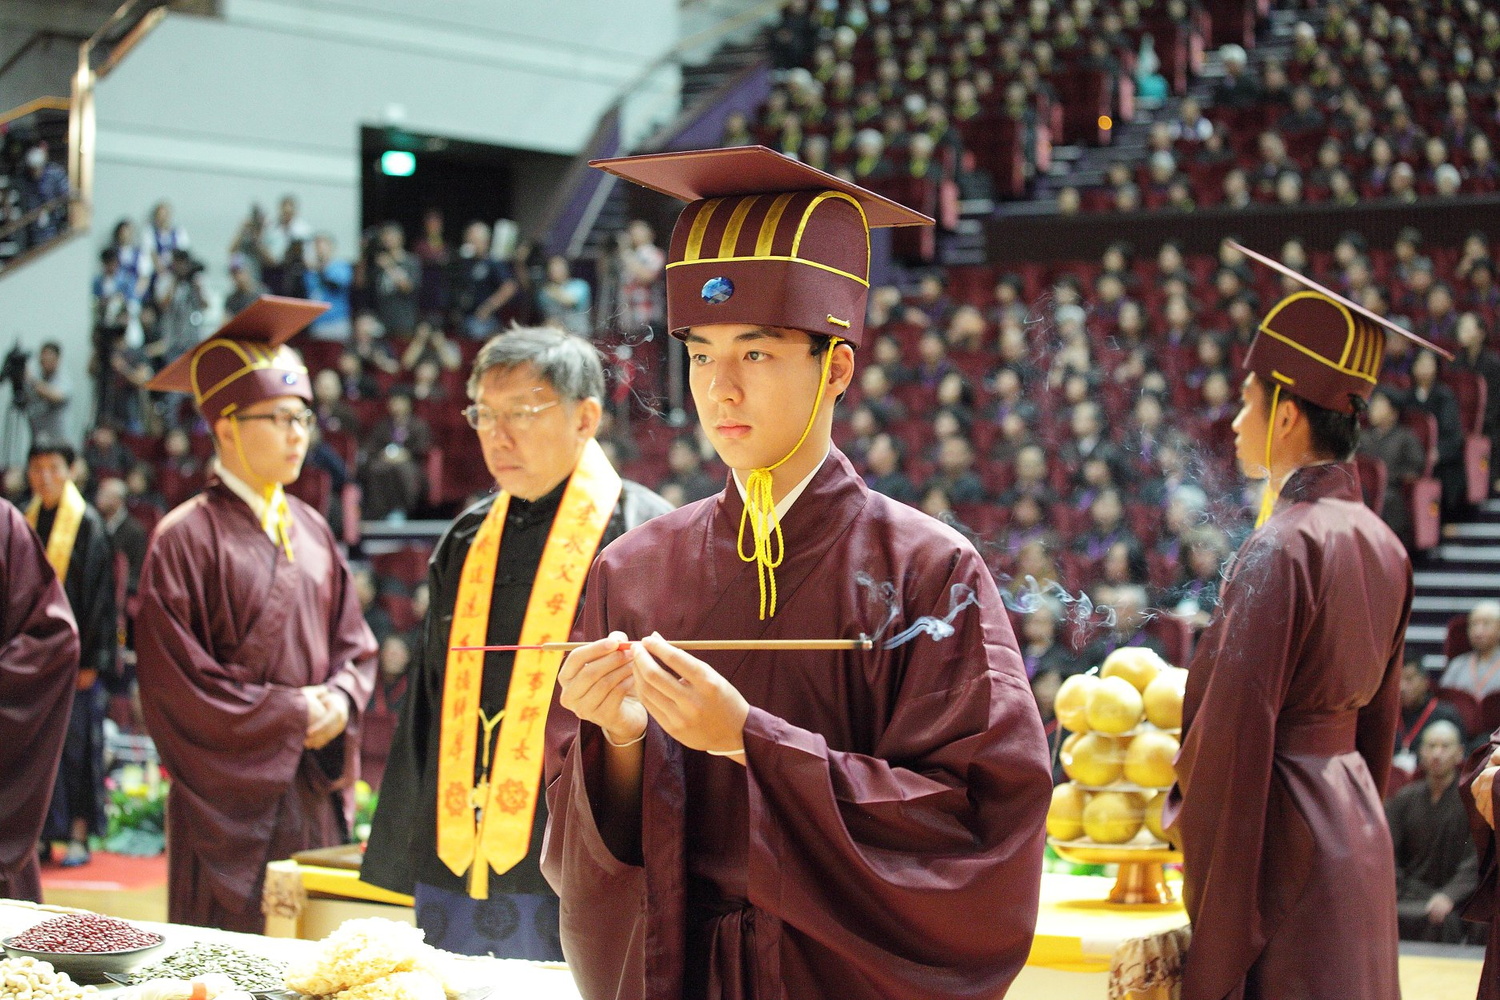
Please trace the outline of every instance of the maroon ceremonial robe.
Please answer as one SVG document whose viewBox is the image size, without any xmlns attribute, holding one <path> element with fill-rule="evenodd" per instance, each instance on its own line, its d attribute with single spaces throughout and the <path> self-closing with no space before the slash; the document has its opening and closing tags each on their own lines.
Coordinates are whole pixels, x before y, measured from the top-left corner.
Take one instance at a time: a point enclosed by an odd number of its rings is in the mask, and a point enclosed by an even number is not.
<svg viewBox="0 0 1500 1000">
<path fill-rule="evenodd" d="M 1026 960 L 1036 918 L 1044 819 L 1051 787 L 1045 740 L 1014 637 L 989 571 L 966 539 L 931 518 L 869 490 L 835 449 L 783 520 L 786 558 L 776 572 L 779 610 L 771 620 L 758 620 L 756 569 L 736 554 L 742 504 L 737 488 L 650 521 L 606 548 L 592 570 L 577 636 L 595 638 L 614 630 L 684 639 L 893 636 L 924 615 L 946 616 L 955 596 L 976 595 L 978 604 L 957 611 L 949 638 L 919 636 L 891 651 L 702 654 L 752 704 L 745 730 L 747 766 L 682 747 L 651 722 L 644 750 L 642 857 L 617 858 L 601 839 L 588 786 L 601 776 L 603 734 L 554 704 L 548 727 L 549 824 L 542 869 L 561 898 L 562 945 L 584 1000 L 696 998 L 993 998 L 1002 996 Z M 892 585 L 891 605 L 861 580 Z"/>
<path fill-rule="evenodd" d="M 1182 840 L 1186 901 L 1194 935 L 1184 975 L 1183 1000 L 1356 997 L 1367 1000 L 1398 998 L 1394 854 L 1382 804 L 1399 710 L 1399 678 L 1412 593 L 1411 564 L 1396 535 L 1364 505 L 1352 463 L 1300 468 L 1286 483 L 1272 517 L 1243 543 L 1223 589 L 1220 611 L 1198 644 L 1188 675 L 1184 712 L 1186 730 L 1165 818 Z"/>
<path fill-rule="evenodd" d="M 1496 833 L 1475 810 L 1471 786 L 1480 771 L 1487 767 L 1494 751 L 1500 748 L 1500 730 L 1497 730 L 1486 744 L 1476 749 L 1469 759 L 1460 777 L 1460 791 L 1468 811 L 1471 832 L 1478 854 L 1479 884 L 1464 910 L 1465 919 L 1490 923 L 1484 963 L 1477 995 L 1478 1000 L 1500 1000 L 1500 866 L 1497 862 Z M 1500 780 L 1492 788 L 1492 805 L 1500 808 Z"/>
<path fill-rule="evenodd" d="M 0 498 L 0 735 L 0 889 L 0 897 L 41 901 L 37 857 L 38 840 L 46 814 L 68 727 L 79 666 L 79 638 L 71 609 L 40 542 L 16 507 Z"/>
<path fill-rule="evenodd" d="M 139 685 L 146 723 L 172 780 L 168 803 L 170 921 L 251 932 L 263 930 L 260 897 L 266 863 L 303 849 L 335 845 L 347 839 L 347 791 L 358 775 L 360 721 L 373 689 L 376 645 L 361 613 L 350 572 L 326 523 L 314 510 L 291 495 L 293 561 L 268 538 L 248 504 L 218 481 L 166 516 L 153 535 L 142 573 L 137 636 Z M 303 749 L 309 717 L 300 687 L 325 683 L 348 696 L 350 713 L 346 732 L 317 753 Z"/>
</svg>

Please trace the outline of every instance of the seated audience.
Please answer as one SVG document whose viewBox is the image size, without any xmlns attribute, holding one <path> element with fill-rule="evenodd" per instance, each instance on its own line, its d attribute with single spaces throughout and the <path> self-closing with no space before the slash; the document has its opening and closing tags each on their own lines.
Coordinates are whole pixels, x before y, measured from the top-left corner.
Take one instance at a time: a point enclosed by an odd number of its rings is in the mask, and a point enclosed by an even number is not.
<svg viewBox="0 0 1500 1000">
<path fill-rule="evenodd" d="M 1481 699 L 1489 694 L 1500 690 L 1500 600 L 1486 599 L 1477 603 L 1468 615 L 1468 638 L 1471 649 L 1450 659 L 1440 681 L 1440 687 L 1466 691 Z"/>
<path fill-rule="evenodd" d="M 1466 933 L 1460 911 L 1478 885 L 1477 856 L 1470 836 L 1467 813 L 1458 789 L 1458 769 L 1465 757 L 1461 734 L 1452 722 L 1438 721 L 1425 728 L 1420 743 L 1420 757 L 1424 778 L 1406 785 L 1385 804 L 1395 854 L 1400 935 L 1403 939 L 1455 943 L 1465 940 Z"/>
</svg>

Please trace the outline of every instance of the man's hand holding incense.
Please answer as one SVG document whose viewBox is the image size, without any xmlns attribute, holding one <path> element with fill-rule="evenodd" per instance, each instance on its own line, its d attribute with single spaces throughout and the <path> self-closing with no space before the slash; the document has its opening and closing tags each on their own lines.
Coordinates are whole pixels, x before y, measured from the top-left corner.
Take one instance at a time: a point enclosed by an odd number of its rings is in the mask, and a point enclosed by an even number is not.
<svg viewBox="0 0 1500 1000">
<path fill-rule="evenodd" d="M 686 747 L 725 756 L 744 764 L 743 732 L 750 705 L 735 688 L 708 664 L 673 646 L 655 633 L 635 645 L 634 669 L 638 694 L 642 704 L 664 731 Z"/>
<path fill-rule="evenodd" d="M 1495 827 L 1495 818 L 1493 810 L 1493 786 L 1496 775 L 1500 770 L 1500 748 L 1491 755 L 1489 763 L 1476 777 L 1471 785 L 1471 791 L 1474 797 L 1476 809 L 1489 826 Z"/>
<path fill-rule="evenodd" d="M 611 745 L 624 746 L 637 742 L 645 733 L 648 713 L 636 695 L 636 682 L 633 672 L 634 647 L 622 632 L 613 632 L 607 637 L 580 647 L 570 652 L 559 670 L 560 704 L 581 720 L 600 726 Z"/>
</svg>

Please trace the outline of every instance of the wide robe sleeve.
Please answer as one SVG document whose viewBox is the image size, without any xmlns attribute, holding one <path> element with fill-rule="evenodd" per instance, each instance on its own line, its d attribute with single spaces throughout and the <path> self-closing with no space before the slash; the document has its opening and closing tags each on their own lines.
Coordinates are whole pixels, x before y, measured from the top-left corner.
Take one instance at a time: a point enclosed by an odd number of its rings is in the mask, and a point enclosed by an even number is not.
<svg viewBox="0 0 1500 1000">
<path fill-rule="evenodd" d="M 344 772 L 334 787 L 352 786 L 358 769 L 361 722 L 374 690 L 376 680 L 378 647 L 361 608 L 350 567 L 342 557 L 337 557 L 333 571 L 337 578 L 329 611 L 328 676 L 321 682 L 334 691 L 342 692 L 349 701 L 349 713 L 345 729 L 339 738 L 344 744 Z"/>
<path fill-rule="evenodd" d="M 835 750 L 824 736 L 753 706 L 745 727 L 748 804 L 747 900 L 755 909 L 760 971 L 774 981 L 817 982 L 824 996 L 847 986 L 854 994 L 913 998 L 992 997 L 1001 994 L 1026 962 L 1035 923 L 1045 815 L 1052 785 L 1045 738 L 1018 650 L 992 578 L 972 548 L 954 546 L 946 570 L 916 576 L 909 607 L 942 608 L 956 583 L 973 589 L 979 603 L 954 618 L 955 635 L 937 642 L 924 635 L 888 655 L 903 666 L 891 716 L 868 753 Z M 565 949 L 573 926 L 588 942 L 567 954 L 584 997 L 629 996 L 628 983 L 661 984 L 662 955 L 650 940 L 666 940 L 646 925 L 681 920 L 680 876 L 617 854 L 603 839 L 592 811 L 604 747 L 598 727 L 581 725 L 555 704 L 549 726 L 549 805 L 553 818 L 543 868 L 562 898 Z M 696 804 L 670 801 L 673 782 L 650 779 L 684 751 L 652 724 L 648 730 L 643 834 L 649 859 L 665 815 Z M 596 566 L 578 635 L 596 637 L 629 625 L 605 614 L 611 582 Z M 598 904 L 619 900 L 609 918 L 600 918 Z M 643 898 L 653 918 L 633 908 Z"/>
<path fill-rule="evenodd" d="M 49 803 L 66 734 L 79 666 L 79 640 L 70 605 L 46 558 L 40 542 L 14 507 L 0 500 L 0 730 L 5 736 L 0 741 L 0 883 L 33 857 Z"/>
<path fill-rule="evenodd" d="M 1187 862 L 1184 903 L 1193 922 L 1195 947 L 1214 941 L 1214 982 L 1225 982 L 1224 996 L 1230 984 L 1240 979 L 1266 944 L 1269 930 L 1262 926 L 1262 853 L 1268 825 L 1291 817 L 1268 818 L 1276 743 L 1277 721 L 1307 634 L 1311 587 L 1306 564 L 1274 531 L 1263 530 L 1247 541 L 1224 588 L 1219 616 L 1200 640 L 1189 670 L 1182 746 L 1177 759 L 1177 783 L 1170 796 L 1164 821 L 1180 829 L 1194 849 Z"/>
<path fill-rule="evenodd" d="M 1465 909 L 1466 918 L 1480 922 L 1496 921 L 1500 914 L 1497 898 L 1500 894 L 1500 868 L 1497 864 L 1497 833 L 1482 817 L 1475 806 L 1471 785 L 1482 770 L 1489 766 L 1490 758 L 1500 747 L 1500 730 L 1496 730 L 1486 741 L 1472 752 L 1462 770 L 1459 779 L 1459 789 L 1466 808 L 1472 838 L 1476 851 L 1477 886 Z M 1492 816 L 1500 815 L 1500 780 L 1492 786 Z M 1494 995 L 1500 996 L 1500 984 L 1496 984 Z"/>
<path fill-rule="evenodd" d="M 308 723 L 307 702 L 297 686 L 263 681 L 263 670 L 235 660 L 236 649 L 212 649 L 211 630 L 223 605 L 245 607 L 266 595 L 254 593 L 247 583 L 223 579 L 207 556 L 205 540 L 181 522 L 173 530 L 156 532 L 143 569 L 137 633 L 139 683 L 146 722 L 173 780 L 204 808 L 220 815 L 222 831 L 237 830 L 253 838 L 267 837 L 275 818 L 275 804 L 289 786 L 301 763 Z"/>
<path fill-rule="evenodd" d="M 824 737 L 752 708 L 745 730 L 750 808 L 749 894 L 751 902 L 834 952 L 871 982 L 900 997 L 993 997 L 1019 973 L 1029 950 L 1036 914 L 1044 822 L 1052 785 L 1045 736 L 997 591 L 976 554 L 962 550 L 941 592 L 962 584 L 980 594 L 978 607 L 957 616 L 954 636 L 937 642 L 922 634 L 913 640 L 895 712 L 871 755 L 831 750 Z"/>
</svg>

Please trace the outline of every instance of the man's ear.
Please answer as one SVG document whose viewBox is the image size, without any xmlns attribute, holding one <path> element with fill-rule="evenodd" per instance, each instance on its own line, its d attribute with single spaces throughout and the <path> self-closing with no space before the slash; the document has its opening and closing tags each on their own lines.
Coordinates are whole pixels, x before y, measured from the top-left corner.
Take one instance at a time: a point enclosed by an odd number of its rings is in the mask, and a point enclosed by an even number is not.
<svg viewBox="0 0 1500 1000">
<path fill-rule="evenodd" d="M 579 401 L 575 418 L 575 426 L 581 440 L 586 440 L 594 437 L 602 417 L 602 405 L 599 399 L 589 397 Z"/>
<path fill-rule="evenodd" d="M 832 354 L 829 366 L 829 389 L 836 397 L 846 391 L 852 382 L 855 364 L 854 349 L 846 342 L 841 342 L 829 348 Z"/>
</svg>

